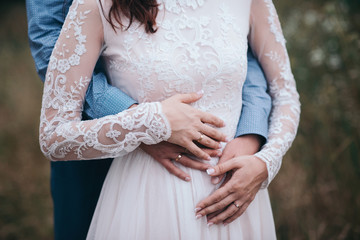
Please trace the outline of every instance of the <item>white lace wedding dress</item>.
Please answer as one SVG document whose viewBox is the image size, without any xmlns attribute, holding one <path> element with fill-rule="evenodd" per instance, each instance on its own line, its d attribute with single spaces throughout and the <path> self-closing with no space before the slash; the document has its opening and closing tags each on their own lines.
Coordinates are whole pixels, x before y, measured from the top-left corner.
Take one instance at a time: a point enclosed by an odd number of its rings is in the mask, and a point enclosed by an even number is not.
<svg viewBox="0 0 360 240">
<path fill-rule="evenodd" d="M 97 0 L 74 0 L 51 58 L 45 83 L 40 128 L 40 145 L 45 155 L 52 160 L 93 159 L 115 157 L 104 184 L 88 235 L 89 239 L 276 239 L 270 203 L 266 187 L 279 170 L 282 158 L 294 139 L 298 125 L 300 108 L 294 80 L 292 75 L 283 37 L 274 6 L 270 0 L 161 0 L 157 20 L 158 31 L 154 34 L 146 34 L 144 28 L 135 21 L 127 31 L 114 31 L 106 19 L 112 1 L 102 0 L 102 8 Z M 268 81 L 273 103 L 270 119 L 268 143 L 256 155 L 266 163 L 269 177 L 251 204 L 242 216 L 228 226 L 216 225 L 207 228 L 206 218 L 195 220 L 194 206 L 216 189 L 205 172 L 188 169 L 192 182 L 185 182 L 168 173 L 161 165 L 137 147 L 141 143 L 154 144 L 168 139 L 171 133 L 170 126 L 162 112 L 160 101 L 177 93 L 204 91 L 204 97 L 194 104 L 195 107 L 220 117 L 227 123 L 221 130 L 230 137 L 234 136 L 242 105 L 242 87 L 246 76 L 248 39 L 264 70 Z M 89 121 L 81 121 L 82 103 L 99 53 L 105 60 L 107 71 L 112 84 L 120 88 L 142 104 L 137 107 L 115 115 Z M 216 164 L 218 159 L 213 157 L 211 163 Z M 122 18 L 126 26 L 126 18 Z"/>
</svg>

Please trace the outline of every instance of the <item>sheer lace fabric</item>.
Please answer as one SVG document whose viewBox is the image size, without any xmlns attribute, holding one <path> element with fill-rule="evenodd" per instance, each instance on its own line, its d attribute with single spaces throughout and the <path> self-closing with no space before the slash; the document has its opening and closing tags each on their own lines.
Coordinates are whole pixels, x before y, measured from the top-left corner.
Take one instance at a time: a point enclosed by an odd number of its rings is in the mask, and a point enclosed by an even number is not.
<svg viewBox="0 0 360 240">
<path fill-rule="evenodd" d="M 248 40 L 266 74 L 273 102 L 273 107 L 270 119 L 268 143 L 256 155 L 266 163 L 269 177 L 262 187 L 267 186 L 279 170 L 282 158 L 290 146 L 296 134 L 299 119 L 300 107 L 294 79 L 292 75 L 284 40 L 274 6 L 269 0 L 162 0 L 157 21 L 158 31 L 154 34 L 146 34 L 143 27 L 135 23 L 126 31 L 119 30 L 114 32 L 105 18 L 111 4 L 111 0 L 101 0 L 104 7 L 104 13 L 100 10 L 98 0 L 74 1 L 52 56 L 45 85 L 40 130 L 40 142 L 43 152 L 52 160 L 116 157 L 106 179 L 87 239 L 110 239 L 114 238 L 131 239 L 235 239 L 275 239 L 275 232 L 270 205 L 266 189 L 259 191 L 256 198 L 240 218 L 228 226 L 214 226 L 207 228 L 205 218 L 196 222 L 193 212 L 195 205 L 217 188 L 205 173 L 189 169 L 183 169 L 191 175 L 192 181 L 186 184 L 171 175 L 149 156 L 136 147 L 142 142 L 153 144 L 169 138 L 171 130 L 158 102 L 177 93 L 204 91 L 204 96 L 192 106 L 222 118 L 227 125 L 221 130 L 231 138 L 235 133 L 242 102 L 241 95 L 247 67 L 246 55 Z M 80 121 L 83 100 L 91 74 L 100 52 L 105 61 L 108 75 L 112 84 L 118 87 L 142 104 L 138 107 L 116 115 L 85 122 Z M 213 158 L 210 163 L 215 165 L 219 159 Z"/>
<path fill-rule="evenodd" d="M 101 33 L 103 30 L 98 13 L 94 12 L 88 8 L 84 8 L 84 1 L 76 0 L 70 10 L 57 43 L 53 51 L 48 68 L 44 89 L 40 126 L 40 142 L 41 148 L 45 155 L 52 160 L 74 160 L 103 158 L 120 156 L 132 151 L 142 142 L 148 144 L 154 144 L 169 138 L 171 133 L 170 126 L 161 110 L 161 104 L 156 102 L 141 104 L 137 107 L 115 115 L 89 121 L 81 121 L 81 115 L 84 98 L 96 60 L 100 51 L 101 43 L 101 35 L 93 36 L 93 31 Z"/>
<path fill-rule="evenodd" d="M 299 96 L 297 92 L 294 77 L 292 74 L 289 59 L 285 45 L 285 41 L 277 14 L 274 6 L 271 0 L 253 0 L 251 11 L 251 21 L 250 19 L 251 29 L 249 39 L 250 45 L 257 56 L 262 66 L 268 81 L 270 94 L 272 98 L 272 110 L 270 117 L 268 141 L 256 155 L 266 163 L 268 172 L 268 180 L 263 183 L 263 187 L 266 187 L 276 175 L 280 168 L 282 159 L 285 154 L 291 145 L 296 135 L 299 121 L 300 109 Z"/>
<path fill-rule="evenodd" d="M 273 108 L 270 120 L 268 142 L 256 156 L 266 162 L 269 176 L 263 187 L 268 185 L 280 168 L 282 158 L 290 146 L 296 134 L 299 119 L 300 105 L 279 21 L 274 6 L 270 0 L 239 1 L 236 5 L 238 14 L 243 14 L 242 18 L 237 17 L 226 1 L 218 6 L 218 22 L 212 21 L 210 16 L 195 17 L 198 12 L 213 11 L 211 2 L 202 0 L 187 1 L 166 0 L 160 6 L 161 10 L 157 22 L 160 30 L 152 36 L 144 33 L 141 26 L 134 24 L 126 33 L 120 35 L 113 32 L 101 13 L 103 24 L 99 24 L 99 10 L 95 7 L 96 3 L 86 3 L 94 6 L 85 6 L 83 1 L 74 1 L 50 61 L 44 91 L 40 131 L 40 143 L 43 151 L 51 160 L 86 159 L 116 157 L 134 150 L 142 142 L 153 144 L 166 139 L 170 136 L 170 127 L 162 113 L 160 104 L 147 103 L 137 109 L 124 112 L 117 115 L 87 122 L 80 122 L 83 99 L 95 62 L 87 60 L 98 56 L 100 49 L 104 49 L 103 53 L 108 59 L 108 70 L 112 83 L 122 89 L 140 102 L 160 101 L 178 92 L 189 92 L 204 89 L 205 95 L 195 106 L 205 111 L 215 111 L 220 117 L 227 119 L 229 114 L 231 127 L 224 130 L 228 135 L 232 135 L 235 120 L 241 109 L 241 90 L 246 67 L 246 41 L 244 37 L 248 29 L 246 18 L 250 13 L 247 9 L 251 2 L 251 15 L 249 40 L 253 50 L 258 57 L 267 77 L 273 102 Z M 129 127 L 133 121 L 137 121 L 137 125 Z M 103 36 L 105 41 L 105 46 L 101 46 Z M 141 116 L 138 121 L 132 116 Z M 120 40 L 123 44 L 112 44 Z M 130 82 L 125 79 L 137 79 Z M 237 81 L 232 81 L 235 75 Z M 110 3 L 105 1 L 105 6 Z"/>
</svg>

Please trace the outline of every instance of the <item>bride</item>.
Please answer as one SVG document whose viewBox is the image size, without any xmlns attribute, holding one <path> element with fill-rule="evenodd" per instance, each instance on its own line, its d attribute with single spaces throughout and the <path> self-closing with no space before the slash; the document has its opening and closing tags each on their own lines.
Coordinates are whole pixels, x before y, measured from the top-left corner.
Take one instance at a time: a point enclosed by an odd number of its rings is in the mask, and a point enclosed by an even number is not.
<svg viewBox="0 0 360 240">
<path fill-rule="evenodd" d="M 74 0 L 50 60 L 43 93 L 40 129 L 40 143 L 42 151 L 50 160 L 89 159 L 115 157 L 104 184 L 88 234 L 88 239 L 272 239 L 276 238 L 269 197 L 266 188 L 279 169 L 282 157 L 290 146 L 296 134 L 300 110 L 298 96 L 278 18 L 271 0 L 162 0 L 135 1 L 105 0 Z M 258 153 L 253 156 L 266 162 L 268 177 L 263 186 L 242 216 L 226 226 L 208 223 L 205 216 L 206 206 L 198 203 L 217 188 L 210 181 L 210 176 L 203 172 L 189 170 L 192 181 L 188 184 L 167 173 L 163 167 L 138 147 L 142 143 L 149 145 L 167 141 L 183 146 L 201 160 L 206 159 L 215 166 L 218 158 L 211 158 L 193 142 L 197 142 L 212 148 L 223 148 L 226 140 L 234 136 L 242 105 L 242 88 L 246 75 L 246 57 L 248 42 L 261 63 L 267 78 L 273 105 L 270 121 L 268 141 Z M 111 83 L 142 104 L 118 114 L 89 121 L 81 121 L 82 103 L 95 65 L 99 55 L 104 58 Z M 187 103 L 190 103 L 200 111 L 187 115 Z M 205 123 L 217 126 L 216 131 Z M 188 125 L 189 119 L 198 119 Z M 229 208 L 238 208 L 234 202 Z"/>
</svg>

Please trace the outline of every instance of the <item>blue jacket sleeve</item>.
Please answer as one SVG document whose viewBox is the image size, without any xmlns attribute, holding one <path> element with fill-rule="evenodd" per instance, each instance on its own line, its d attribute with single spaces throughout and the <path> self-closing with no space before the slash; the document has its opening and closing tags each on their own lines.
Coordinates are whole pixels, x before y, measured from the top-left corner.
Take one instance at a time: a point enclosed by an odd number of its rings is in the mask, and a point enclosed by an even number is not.
<svg viewBox="0 0 360 240">
<path fill-rule="evenodd" d="M 262 136 L 266 141 L 268 134 L 268 120 L 272 105 L 270 96 L 267 92 L 267 83 L 263 72 L 258 62 L 254 57 L 249 46 L 248 57 L 248 67 L 247 76 L 243 87 L 242 100 L 243 98 L 242 110 L 238 125 L 237 130 L 235 137 L 248 134 L 256 134 Z"/>
<path fill-rule="evenodd" d="M 63 24 L 67 13 L 72 1 L 62 0 L 26 0 L 27 15 L 28 21 L 28 33 L 31 52 L 34 59 L 37 71 L 42 81 L 44 81 L 49 60 L 54 46 L 60 33 Z M 130 107 L 135 101 L 119 89 L 108 84 L 106 76 L 98 66 L 94 73 L 93 78 L 89 86 L 85 100 L 84 107 L 84 117 L 92 119 L 102 117 L 107 115 L 116 114 Z"/>
</svg>

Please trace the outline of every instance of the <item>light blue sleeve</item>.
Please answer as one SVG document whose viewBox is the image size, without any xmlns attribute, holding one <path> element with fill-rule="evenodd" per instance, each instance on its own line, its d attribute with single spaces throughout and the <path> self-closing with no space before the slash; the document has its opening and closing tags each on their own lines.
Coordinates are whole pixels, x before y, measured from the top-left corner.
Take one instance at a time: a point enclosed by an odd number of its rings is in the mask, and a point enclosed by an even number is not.
<svg viewBox="0 0 360 240">
<path fill-rule="evenodd" d="M 44 81 L 49 60 L 54 46 L 59 35 L 67 13 L 72 1 L 58 0 L 26 0 L 27 15 L 28 21 L 28 33 L 31 52 L 34 59 L 37 71 L 42 81 Z M 116 114 L 130 107 L 135 101 L 119 89 L 108 84 L 105 74 L 98 69 L 94 73 L 92 81 L 90 83 L 86 96 L 84 106 L 84 116 L 91 119 L 95 118 L 99 118 L 107 115 Z"/>
<path fill-rule="evenodd" d="M 249 46 L 248 56 L 248 67 L 247 76 L 243 87 L 242 100 L 243 98 L 242 110 L 237 129 L 236 137 L 243 135 L 250 134 L 256 134 L 262 136 L 266 141 L 268 134 L 268 120 L 272 105 L 270 96 L 267 92 L 267 82 L 261 67 L 258 62 L 254 57 Z"/>
</svg>

